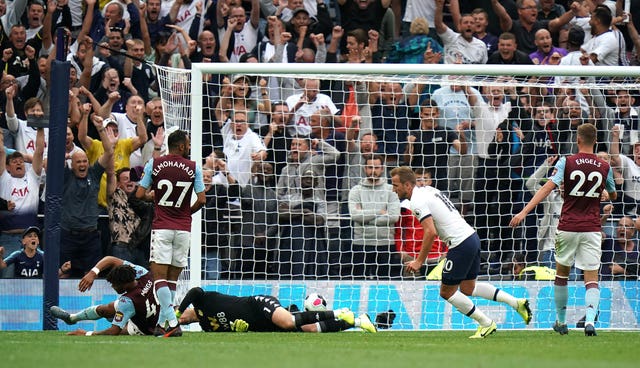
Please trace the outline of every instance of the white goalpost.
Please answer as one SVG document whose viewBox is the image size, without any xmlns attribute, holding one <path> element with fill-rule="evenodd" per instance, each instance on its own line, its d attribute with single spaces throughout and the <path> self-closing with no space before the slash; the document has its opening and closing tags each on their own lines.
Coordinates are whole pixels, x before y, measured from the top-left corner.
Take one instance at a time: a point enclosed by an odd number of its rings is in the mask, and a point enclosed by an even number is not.
<svg viewBox="0 0 640 368">
<path fill-rule="evenodd" d="M 481 237 L 483 244 L 480 280 L 488 281 L 518 297 L 529 297 L 535 317 L 531 325 L 526 327 L 515 312 L 504 306 L 473 299 L 502 329 L 550 328 L 555 317 L 552 281 L 519 278 L 514 272 L 514 256 L 523 255 L 523 266 L 552 265 L 546 255 L 553 254 L 553 235 L 539 231 L 553 215 L 541 206 L 516 231 L 504 224 L 532 195 L 526 181 L 538 174 L 543 181 L 549 174 L 542 169 L 547 156 L 571 154 L 575 121 L 594 123 L 598 128 L 601 154 L 611 156 L 612 128 L 621 129 L 620 153 L 633 159 L 633 145 L 638 139 L 640 120 L 623 116 L 628 107 L 635 111 L 634 96 L 640 103 L 640 67 L 407 64 L 297 64 L 259 63 L 195 63 L 190 70 L 156 66 L 167 130 L 174 127 L 191 132 L 191 158 L 202 165 L 206 156 L 224 147 L 211 137 L 219 133 L 213 112 L 219 97 L 208 91 L 229 89 L 238 75 L 248 76 L 250 93 L 242 98 L 254 100 L 251 126 L 258 135 L 268 131 L 269 112 L 262 111 L 261 98 L 270 98 L 270 104 L 283 103 L 287 98 L 305 90 L 297 80 L 314 79 L 322 80 L 320 92 L 333 98 L 340 111 L 334 121 L 350 121 L 355 115 L 360 122 L 352 142 L 359 146 L 365 133 L 374 133 L 388 169 L 401 165 L 429 170 L 435 185 L 444 190 Z M 326 199 L 328 211 L 312 256 L 299 260 L 283 258 L 285 247 L 307 240 L 308 235 L 295 238 L 278 219 L 272 242 L 246 253 L 242 220 L 246 210 L 241 199 L 217 219 L 207 218 L 202 210 L 193 215 L 189 266 L 181 277 L 178 299 L 192 286 L 239 295 L 270 294 L 278 297 L 283 305 L 296 304 L 301 308 L 305 295 L 315 292 L 324 296 L 332 308 L 347 307 L 374 316 L 393 308 L 397 317 L 392 329 L 473 329 L 473 321 L 455 312 L 438 295 L 438 282 L 426 278 L 443 254 L 438 255 L 419 278 L 401 274 L 404 257 L 407 232 L 394 223 L 386 226 L 397 236 L 390 242 L 391 256 L 380 258 L 379 247 L 366 244 L 355 250 L 362 241 L 354 230 L 358 225 L 351 221 L 348 206 L 349 188 L 337 187 L 337 198 Z M 599 328 L 640 329 L 640 279 L 613 274 L 603 276 Z M 420 141 L 425 117 L 419 114 L 425 101 L 433 101 L 441 113 L 435 121 L 448 132 L 442 137 L 457 137 L 456 126 L 462 122 L 468 153 L 446 149 L 443 168 L 437 157 L 420 157 L 431 141 Z M 604 220 L 606 272 L 626 258 L 615 248 L 617 219 L 640 212 L 632 202 L 613 203 L 613 215 Z M 460 101 L 490 101 L 496 93 L 499 104 L 510 102 L 512 111 L 504 125 L 496 124 L 487 132 L 473 106 L 459 107 Z M 567 318 L 571 328 L 583 315 L 584 288 L 578 271 L 572 274 Z M 323 175 L 319 178 L 344 184 L 350 168 L 350 153 L 343 151 L 335 173 Z M 625 182 L 624 166 L 617 169 L 619 190 L 628 198 L 640 198 L 631 193 L 632 183 Z M 207 221 L 226 221 L 225 234 L 208 234 Z M 282 263 L 302 262 L 300 274 L 282 274 Z M 344 147 L 349 147 L 349 125 L 335 128 L 344 134 Z M 381 266 L 401 271 L 393 276 L 376 274 Z M 226 244 L 203 242 L 203 234 L 225 240 Z M 477 173 L 498 157 L 491 166 L 497 174 Z M 278 185 L 273 186 L 279 202 L 284 201 Z M 346 116 L 347 107 L 355 107 L 356 113 Z M 358 95 L 364 88 L 365 100 L 358 100 Z M 398 116 L 401 104 L 407 116 Z M 629 107 L 621 101 L 629 95 Z M 497 126 L 500 130 L 500 143 L 496 139 Z M 418 143 L 407 144 L 411 135 Z M 318 154 L 328 155 L 318 145 Z M 367 256 L 374 252 L 373 262 Z"/>
</svg>

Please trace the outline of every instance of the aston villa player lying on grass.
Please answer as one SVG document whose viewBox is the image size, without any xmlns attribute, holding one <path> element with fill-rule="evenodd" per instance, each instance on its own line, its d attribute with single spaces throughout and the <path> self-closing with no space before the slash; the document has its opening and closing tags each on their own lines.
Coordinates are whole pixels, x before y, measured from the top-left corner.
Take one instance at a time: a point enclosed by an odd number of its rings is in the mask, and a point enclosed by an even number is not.
<svg viewBox="0 0 640 368">
<path fill-rule="evenodd" d="M 354 327 L 359 327 L 366 332 L 374 332 L 378 331 L 365 313 L 356 318 L 354 313 L 346 309 L 335 310 L 291 313 L 281 305 L 276 297 L 264 295 L 259 295 L 244 297 L 239 297 L 227 295 L 216 292 L 208 292 L 199 287 L 189 290 L 176 313 L 181 324 L 198 322 L 204 332 L 244 332 L 248 331 L 263 332 L 295 331 L 312 332 L 337 332 Z M 187 308 L 192 304 L 194 308 Z"/>
<path fill-rule="evenodd" d="M 120 334 L 131 335 L 155 335 L 155 323 L 157 325 L 159 305 L 152 290 L 153 280 L 149 271 L 142 267 L 112 256 L 106 256 L 97 263 L 79 282 L 78 289 L 82 292 L 90 290 L 95 280 L 102 270 L 112 269 L 106 278 L 117 293 L 121 294 L 116 301 L 105 304 L 90 306 L 77 313 L 72 314 L 57 306 L 53 306 L 49 309 L 52 315 L 70 325 L 86 320 L 97 320 L 101 318 L 112 320 L 112 327 L 102 331 L 87 331 L 80 329 L 67 333 L 71 335 L 116 335 Z M 159 335 L 165 337 L 172 337 L 181 336 L 179 330 L 174 330 L 173 333 Z"/>
</svg>

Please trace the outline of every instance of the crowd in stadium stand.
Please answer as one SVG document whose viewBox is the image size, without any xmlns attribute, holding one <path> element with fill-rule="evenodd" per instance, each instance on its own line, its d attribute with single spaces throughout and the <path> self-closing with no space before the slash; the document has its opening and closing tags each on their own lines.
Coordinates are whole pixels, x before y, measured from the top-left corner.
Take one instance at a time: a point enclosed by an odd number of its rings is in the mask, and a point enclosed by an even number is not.
<svg viewBox="0 0 640 368">
<path fill-rule="evenodd" d="M 206 77 L 203 119 L 203 163 L 208 202 L 203 211 L 203 276 L 207 279 L 309 278 L 314 279 L 410 279 L 427 277 L 446 254 L 446 244 L 436 243 L 421 274 L 406 275 L 401 266 L 418 253 L 422 234 L 388 185 L 388 171 L 403 164 L 414 168 L 420 180 L 445 192 L 482 238 L 483 276 L 513 277 L 513 263 L 553 267 L 553 239 L 562 196 L 551 196 L 515 230 L 508 226 L 510 218 L 521 209 L 552 169 L 557 157 L 576 152 L 576 126 L 588 121 L 598 126 L 598 155 L 614 165 L 620 198 L 603 211 L 603 221 L 617 221 L 604 236 L 602 278 L 638 278 L 640 189 L 639 88 L 607 89 L 608 79 L 599 80 L 601 88 L 581 89 L 581 80 L 571 77 L 535 80 L 551 87 L 512 87 L 507 76 L 496 86 L 346 81 L 236 75 L 212 75 Z M 56 29 L 66 28 L 66 58 L 71 64 L 66 152 L 67 167 L 61 224 L 61 262 L 66 276 L 81 277 L 104 255 L 114 255 L 144 266 L 148 262 L 150 224 L 154 206 L 133 196 L 145 162 L 166 152 L 163 110 L 153 64 L 189 69 L 192 63 L 344 63 L 592 65 L 640 65 L 640 0 L 631 0 L 630 14 L 623 11 L 625 1 L 581 0 L 135 0 L 0 0 L 0 45 L 2 74 L 0 91 L 0 256 L 24 251 L 29 228 L 42 225 L 48 129 L 42 128 L 49 114 L 51 60 L 55 59 Z M 6 269 L 3 277 L 14 277 L 14 270 Z"/>
</svg>

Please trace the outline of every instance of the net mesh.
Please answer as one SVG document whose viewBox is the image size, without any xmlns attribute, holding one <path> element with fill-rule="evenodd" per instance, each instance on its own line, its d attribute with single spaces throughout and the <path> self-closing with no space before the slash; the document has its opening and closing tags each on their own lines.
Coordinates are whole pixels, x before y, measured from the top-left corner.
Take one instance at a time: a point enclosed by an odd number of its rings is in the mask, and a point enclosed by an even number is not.
<svg viewBox="0 0 640 368">
<path fill-rule="evenodd" d="M 180 129 L 189 131 L 191 126 L 189 117 L 191 114 L 191 73 L 187 70 L 170 68 L 156 67 L 156 72 L 159 83 L 159 88 L 161 92 L 164 120 L 166 128 L 179 127 Z"/>
<path fill-rule="evenodd" d="M 554 238 L 562 197 L 537 206 L 518 229 L 507 226 L 512 216 L 520 211 L 551 172 L 555 157 L 577 152 L 575 133 L 577 125 L 589 122 L 598 127 L 598 155 L 611 161 L 611 147 L 615 138 L 621 154 L 613 159 L 620 199 L 603 207 L 602 312 L 611 327 L 623 321 L 626 327 L 639 327 L 627 308 L 615 309 L 629 300 L 638 303 L 637 283 L 613 283 L 609 280 L 637 280 L 638 258 L 619 250 L 618 222 L 625 216 L 636 218 L 636 193 L 624 156 L 634 160 L 633 148 L 638 139 L 637 103 L 638 82 L 628 74 L 593 77 L 586 67 L 584 76 L 491 76 L 443 74 L 439 75 L 332 74 L 230 73 L 220 72 L 203 74 L 202 96 L 195 96 L 200 111 L 191 112 L 191 70 L 158 68 L 166 123 L 202 136 L 202 156 L 192 158 L 203 163 L 208 202 L 202 212 L 202 234 L 193 235 L 194 243 L 201 251 L 199 275 L 181 276 L 226 292 L 238 294 L 276 293 L 283 302 L 302 304 L 303 296 L 312 291 L 328 296 L 332 308 L 347 306 L 374 314 L 394 307 L 402 310 L 399 325 L 403 328 L 467 328 L 469 321 L 452 318 L 433 322 L 440 312 L 422 303 L 437 298 L 437 284 L 420 284 L 416 293 L 416 282 L 439 279 L 439 263 L 446 253 L 446 244 L 436 241 L 422 270 L 414 275 L 405 272 L 402 265 L 415 257 L 421 246 L 420 227 L 410 220 L 412 215 L 394 197 L 389 186 L 380 185 L 378 193 L 366 186 L 365 158 L 379 153 L 384 167 L 379 174 L 386 183 L 392 168 L 407 164 L 448 195 L 467 222 L 477 230 L 482 242 L 480 279 L 496 282 L 515 295 L 534 298 L 542 328 L 553 323 L 554 313 L 550 279 L 518 283 L 539 278 L 554 267 Z M 580 270 L 574 270 L 569 314 L 578 322 L 584 297 Z M 503 306 L 495 308 L 505 327 L 522 327 Z M 234 131 L 235 112 L 246 112 L 248 132 Z M 266 148 L 265 157 L 251 156 Z M 311 139 L 296 139 L 302 134 L 311 134 Z"/>
</svg>

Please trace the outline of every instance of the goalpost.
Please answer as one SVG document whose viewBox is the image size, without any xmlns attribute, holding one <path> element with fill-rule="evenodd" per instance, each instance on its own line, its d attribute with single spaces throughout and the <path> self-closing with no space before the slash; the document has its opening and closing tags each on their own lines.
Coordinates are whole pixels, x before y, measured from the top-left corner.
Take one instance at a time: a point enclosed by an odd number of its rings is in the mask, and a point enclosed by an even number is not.
<svg viewBox="0 0 640 368">
<path fill-rule="evenodd" d="M 389 96 L 397 83 L 405 99 L 412 97 L 415 104 L 407 108 L 408 117 L 402 126 L 378 126 L 389 121 L 388 111 L 379 108 L 376 101 L 358 101 L 358 116 L 362 119 L 360 135 L 369 130 L 376 132 L 381 150 L 392 149 L 383 139 L 398 139 L 392 143 L 405 148 L 407 136 L 420 134 L 419 104 L 427 98 L 438 99 L 439 125 L 456 132 L 451 124 L 471 111 L 469 122 L 476 127 L 464 130 L 470 152 L 464 156 L 449 151 L 447 176 L 435 178 L 446 181 L 445 188 L 467 221 L 479 231 L 483 242 L 481 278 L 496 284 L 517 296 L 530 298 L 535 314 L 533 328 L 549 328 L 555 316 L 551 281 L 515 281 L 510 271 L 513 254 L 523 254 L 528 265 L 544 264 L 543 253 L 548 254 L 552 235 L 539 240 L 537 231 L 545 214 L 541 206 L 516 232 L 506 228 L 504 221 L 518 211 L 531 196 L 524 183 L 554 150 L 561 155 L 572 150 L 571 119 L 595 123 L 599 130 L 599 142 L 609 145 L 618 107 L 617 90 L 636 97 L 640 91 L 640 67 L 620 67 L 485 65 L 312 64 L 239 63 L 194 63 L 191 70 L 157 67 L 167 128 L 178 127 L 191 133 L 191 157 L 199 164 L 203 163 L 203 152 L 211 152 L 215 148 L 209 145 L 212 124 L 217 124 L 212 111 L 218 96 L 207 93 L 224 87 L 215 75 L 230 76 L 242 74 L 254 78 L 265 78 L 270 95 L 277 91 L 282 97 L 301 92 L 301 87 L 289 88 L 299 78 L 313 78 L 345 88 L 335 95 L 321 88 L 320 92 L 331 96 L 357 94 L 359 88 L 347 89 L 349 83 L 367 87 L 369 95 Z M 372 315 L 392 309 L 398 314 L 394 328 L 407 329 L 449 329 L 472 328 L 472 321 L 451 311 L 450 307 L 438 297 L 437 283 L 422 277 L 385 277 L 370 273 L 355 275 L 342 271 L 341 255 L 345 248 L 328 249 L 333 235 L 341 242 L 348 227 L 352 227 L 344 198 L 338 199 L 339 207 L 327 216 L 329 223 L 323 233 L 324 255 L 316 254 L 312 261 L 317 273 L 284 276 L 276 272 L 254 278 L 232 267 L 242 267 L 242 244 L 238 244 L 243 224 L 238 221 L 240 210 L 223 217 L 230 223 L 226 239 L 230 244 L 203 244 L 203 210 L 193 215 L 190 263 L 182 278 L 180 295 L 193 286 L 235 294 L 249 295 L 265 293 L 275 295 L 285 304 L 294 303 L 301 307 L 306 293 L 317 292 L 325 296 L 332 308 L 346 307 Z M 480 98 L 491 96 L 491 88 L 497 85 L 504 95 L 502 102 L 509 100 L 510 89 L 514 89 L 522 112 L 530 114 L 509 117 L 510 125 L 504 126 L 514 137 L 504 155 L 513 157 L 501 161 L 496 170 L 507 168 L 508 177 L 476 177 L 478 165 L 487 164 L 477 153 L 486 149 L 478 139 L 495 138 L 495 131 L 480 131 L 477 117 L 469 106 L 448 108 L 442 103 L 456 100 L 452 94 L 436 97 L 434 90 L 459 86 Z M 605 277 L 601 283 L 602 292 L 600 327 L 640 329 L 640 283 L 636 280 Z M 478 305 L 498 320 L 500 328 L 524 328 L 516 313 L 503 306 L 477 301 Z M 577 322 L 583 313 L 584 287 L 577 274 L 571 284 L 571 299 L 567 320 Z M 550 140 L 538 142 L 534 133 L 546 131 L 535 128 L 538 110 L 544 115 L 543 107 L 549 108 L 550 127 L 555 129 Z M 628 150 L 638 139 L 638 126 L 633 124 L 622 132 L 623 153 L 633 156 Z M 609 237 L 614 237 L 617 218 L 632 211 L 624 205 L 602 227 Z M 218 249 L 215 262 L 220 272 L 217 279 L 210 279 L 206 271 L 211 265 L 207 255 L 214 247 Z M 387 160 L 388 167 L 403 164 L 404 152 L 393 151 L 397 157 Z M 283 260 L 276 255 L 264 261 L 271 270 Z M 259 101 L 261 97 L 257 83 L 252 81 L 252 99 Z M 351 102 L 346 98 L 336 102 L 342 109 Z M 358 242 L 350 232 L 347 244 Z M 561 135 L 558 125 L 569 124 Z M 525 154 L 521 151 L 525 146 L 535 151 Z M 284 232 L 274 236 L 282 243 Z M 544 152 L 542 160 L 534 152 Z M 258 129 L 261 123 L 256 119 L 254 127 Z M 269 254 L 283 251 L 271 248 Z M 259 117 L 267 114 L 251 111 Z M 433 174 L 439 171 L 429 166 Z"/>
</svg>

